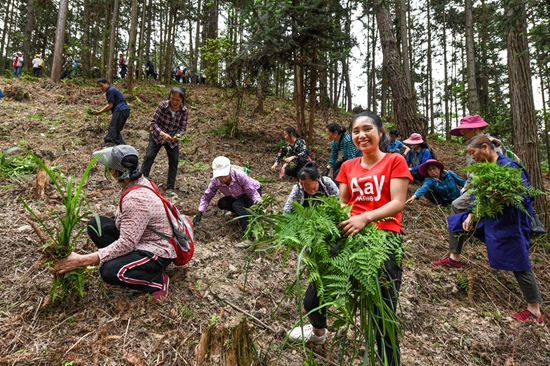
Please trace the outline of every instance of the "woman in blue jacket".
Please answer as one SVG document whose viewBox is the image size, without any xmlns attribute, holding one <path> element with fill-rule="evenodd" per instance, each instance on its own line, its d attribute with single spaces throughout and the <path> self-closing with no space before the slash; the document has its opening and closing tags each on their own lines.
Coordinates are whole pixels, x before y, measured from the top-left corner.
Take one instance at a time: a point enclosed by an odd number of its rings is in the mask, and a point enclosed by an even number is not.
<svg viewBox="0 0 550 366">
<path fill-rule="evenodd" d="M 420 174 L 418 170 L 421 165 L 429 159 L 436 158 L 432 154 L 426 142 L 424 142 L 421 135 L 417 133 L 413 133 L 407 140 L 403 141 L 403 143 L 411 146 L 410 150 L 406 157 L 406 162 L 410 169 L 411 174 L 414 178 L 414 182 L 420 182 L 424 181 L 425 177 L 424 175 Z"/>
<path fill-rule="evenodd" d="M 527 309 L 517 313 L 511 313 L 512 317 L 522 322 L 533 321 L 538 324 L 543 324 L 544 320 L 540 308 L 542 298 L 537 281 L 533 273 L 529 255 L 531 223 L 531 216 L 533 212 L 532 201 L 531 197 L 525 196 L 523 204 L 528 214 L 511 205 L 505 206 L 503 212 L 494 218 L 486 216 L 476 223 L 472 223 L 472 215 L 470 210 L 447 217 L 450 234 L 449 249 L 451 253 L 449 257 L 439 261 L 431 262 L 435 265 L 461 268 L 461 251 L 467 235 L 472 234 L 486 244 L 488 257 L 490 265 L 493 269 L 512 271 L 515 276 L 527 304 Z M 508 167 L 522 170 L 522 178 L 525 185 L 529 186 L 529 174 L 513 160 L 495 151 L 495 146 L 491 140 L 482 134 L 470 140 L 467 147 L 467 151 L 476 162 L 489 162 Z"/>
<path fill-rule="evenodd" d="M 449 170 L 444 170 L 444 164 L 435 159 L 429 159 L 421 165 L 418 170 L 420 174 L 427 177 L 422 186 L 416 190 L 413 196 L 406 201 L 406 203 L 410 203 L 424 195 L 428 200 L 437 205 L 443 205 L 445 206 L 451 204 L 453 200 L 460 196 L 460 189 L 465 185 L 466 181 L 461 178 L 455 173 Z"/>
</svg>

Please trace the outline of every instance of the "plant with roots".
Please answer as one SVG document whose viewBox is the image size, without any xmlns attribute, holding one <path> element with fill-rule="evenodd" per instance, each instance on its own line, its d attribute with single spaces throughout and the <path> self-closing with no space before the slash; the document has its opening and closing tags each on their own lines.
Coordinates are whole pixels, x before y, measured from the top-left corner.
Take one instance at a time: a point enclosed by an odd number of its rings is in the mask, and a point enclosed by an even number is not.
<svg viewBox="0 0 550 366">
<path fill-rule="evenodd" d="M 100 156 L 94 157 L 86 168 L 81 178 L 77 180 L 70 175 L 66 178 L 47 167 L 41 159 L 29 151 L 29 154 L 48 175 L 61 198 L 63 204 L 61 208 L 49 210 L 56 221 L 57 225 L 49 225 L 41 219 L 37 213 L 32 209 L 27 201 L 21 197 L 20 198 L 24 206 L 45 233 L 41 249 L 46 259 L 45 263 L 52 266 L 57 260 L 67 257 L 75 248 L 76 242 L 86 227 L 79 225 L 81 220 L 93 214 L 99 221 L 99 215 L 91 211 L 88 200 L 85 195 L 86 181 L 93 164 Z M 63 300 L 67 295 L 76 293 L 84 297 L 85 272 L 86 268 L 79 268 L 60 275 L 54 275 L 54 279 L 50 293 L 52 304 L 57 299 Z"/>
</svg>

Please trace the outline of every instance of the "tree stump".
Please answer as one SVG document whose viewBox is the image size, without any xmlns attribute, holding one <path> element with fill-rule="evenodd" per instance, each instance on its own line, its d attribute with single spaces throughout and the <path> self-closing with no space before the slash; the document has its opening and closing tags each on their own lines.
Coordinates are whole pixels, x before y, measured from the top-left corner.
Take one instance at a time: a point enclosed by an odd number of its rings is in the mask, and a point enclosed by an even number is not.
<svg viewBox="0 0 550 366">
<path fill-rule="evenodd" d="M 45 195 L 45 191 L 48 181 L 48 175 L 46 171 L 39 165 L 37 172 L 34 187 L 35 193 L 37 198 L 44 199 Z M 46 167 L 50 170 L 51 162 L 53 159 L 53 155 L 54 155 L 52 151 L 40 151 L 37 155 L 43 162 Z"/>
<path fill-rule="evenodd" d="M 253 360 L 253 346 L 251 332 L 248 326 L 247 320 L 241 316 L 225 318 L 219 319 L 215 325 L 210 326 L 202 333 L 200 341 L 195 350 L 195 359 L 198 365 L 203 365 L 210 364 L 214 365 L 235 366 L 248 366 L 252 364 Z"/>
</svg>

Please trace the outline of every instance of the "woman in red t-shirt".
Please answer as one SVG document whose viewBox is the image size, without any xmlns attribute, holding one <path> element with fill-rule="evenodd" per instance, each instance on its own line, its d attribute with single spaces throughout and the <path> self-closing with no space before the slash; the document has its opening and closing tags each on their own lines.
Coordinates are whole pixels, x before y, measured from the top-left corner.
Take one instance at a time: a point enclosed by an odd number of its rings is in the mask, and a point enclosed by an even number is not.
<svg viewBox="0 0 550 366">
<path fill-rule="evenodd" d="M 364 156 L 344 161 L 336 180 L 339 185 L 341 203 L 353 205 L 350 218 L 339 224 L 345 236 L 353 235 L 364 228 L 371 221 L 381 229 L 394 232 L 397 236 L 402 234 L 401 213 L 405 205 L 408 185 L 413 180 L 405 159 L 399 154 L 388 154 L 388 139 L 384 130 L 382 121 L 378 115 L 365 111 L 355 117 L 352 121 L 349 128 L 353 143 L 362 151 Z M 300 328 L 296 328 L 289 335 L 290 340 L 301 340 L 302 333 L 309 343 L 323 343 L 326 338 L 326 318 L 322 312 L 313 312 L 309 317 L 312 324 L 304 326 L 303 334 Z M 402 267 L 397 263 L 395 256 L 391 255 L 389 260 L 385 263 L 385 276 L 393 283 L 394 287 L 382 289 L 384 300 L 389 307 L 395 310 L 397 303 L 397 293 L 401 284 Z M 399 365 L 400 359 L 399 345 L 393 350 L 390 334 L 383 336 L 378 333 L 377 338 L 378 352 L 384 365 Z M 319 301 L 315 290 L 307 290 L 304 300 L 304 307 L 307 312 L 319 306 Z"/>
</svg>

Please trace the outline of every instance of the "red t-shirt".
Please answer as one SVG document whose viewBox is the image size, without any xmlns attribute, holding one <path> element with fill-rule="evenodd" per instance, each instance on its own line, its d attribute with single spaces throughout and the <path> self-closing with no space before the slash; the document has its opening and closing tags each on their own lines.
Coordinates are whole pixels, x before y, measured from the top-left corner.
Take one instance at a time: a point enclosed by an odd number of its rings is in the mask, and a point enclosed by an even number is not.
<svg viewBox="0 0 550 366">
<path fill-rule="evenodd" d="M 345 161 L 342 165 L 336 181 L 347 184 L 350 197 L 348 204 L 353 205 L 351 213 L 352 217 L 381 207 L 391 201 L 390 184 L 391 179 L 396 178 L 408 178 L 411 183 L 413 180 L 405 159 L 399 154 L 387 154 L 371 169 L 362 168 L 361 163 L 361 157 L 356 158 Z M 374 222 L 380 229 L 398 232 L 402 232 L 401 226 L 402 216 L 400 212 L 393 216 L 395 219 Z"/>
</svg>

